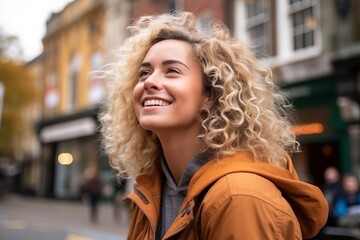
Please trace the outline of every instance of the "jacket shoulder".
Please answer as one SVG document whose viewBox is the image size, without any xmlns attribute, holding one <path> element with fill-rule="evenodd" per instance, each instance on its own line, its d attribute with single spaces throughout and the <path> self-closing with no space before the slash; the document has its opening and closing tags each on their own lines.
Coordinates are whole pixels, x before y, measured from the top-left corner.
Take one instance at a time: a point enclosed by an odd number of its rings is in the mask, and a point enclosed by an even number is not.
<svg viewBox="0 0 360 240">
<path fill-rule="evenodd" d="M 299 239 L 301 235 L 300 227 L 297 219 L 290 205 L 283 197 L 280 190 L 269 180 L 263 177 L 253 173 L 241 172 L 237 172 L 226 175 L 215 182 L 206 193 L 200 206 L 200 222 L 203 227 L 211 229 L 216 225 L 220 226 L 219 222 L 223 223 L 228 222 L 226 225 L 232 229 L 230 226 L 232 221 L 236 223 L 233 230 L 228 230 L 238 233 L 248 234 L 250 229 L 254 229 L 254 226 L 261 226 L 257 230 L 262 232 L 261 236 L 273 237 L 276 235 L 283 236 L 292 231 L 292 237 L 286 239 Z M 244 222 L 239 225 L 239 221 Z"/>
<path fill-rule="evenodd" d="M 240 172 L 230 173 L 219 179 L 215 182 L 206 195 L 209 200 L 218 200 L 220 195 L 226 198 L 230 198 L 236 196 L 245 196 L 252 197 L 265 202 L 272 205 L 278 205 L 278 201 L 282 200 L 282 195 L 280 190 L 276 186 L 276 185 L 269 180 L 261 176 L 254 173 Z M 211 198 L 215 197 L 215 199 Z"/>
</svg>

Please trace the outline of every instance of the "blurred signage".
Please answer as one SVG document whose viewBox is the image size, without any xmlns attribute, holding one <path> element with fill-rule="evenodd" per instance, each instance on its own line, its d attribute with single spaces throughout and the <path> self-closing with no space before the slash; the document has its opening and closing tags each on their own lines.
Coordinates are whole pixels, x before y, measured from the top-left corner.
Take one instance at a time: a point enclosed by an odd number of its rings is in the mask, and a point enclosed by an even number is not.
<svg viewBox="0 0 360 240">
<path fill-rule="evenodd" d="M 311 88 L 307 86 L 299 86 L 301 87 L 296 87 L 284 90 L 286 91 L 284 92 L 286 97 L 289 98 L 293 99 L 301 97 L 309 97 L 311 94 Z"/>
<path fill-rule="evenodd" d="M 89 117 L 78 119 L 62 123 L 60 123 L 44 127 L 40 132 L 40 136 L 41 140 L 45 143 L 60 141 L 70 139 L 86 136 L 92 135 L 96 133 L 96 124 L 93 118 Z"/>
</svg>

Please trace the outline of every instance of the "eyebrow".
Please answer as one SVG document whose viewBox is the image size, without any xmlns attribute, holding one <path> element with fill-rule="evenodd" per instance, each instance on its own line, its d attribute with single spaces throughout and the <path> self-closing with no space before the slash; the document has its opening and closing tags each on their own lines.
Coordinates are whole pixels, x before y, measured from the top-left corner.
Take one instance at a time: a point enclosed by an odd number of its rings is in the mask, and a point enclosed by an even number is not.
<svg viewBox="0 0 360 240">
<path fill-rule="evenodd" d="M 190 70 L 188 66 L 182 62 L 177 60 L 173 60 L 169 59 L 171 60 L 166 60 L 162 62 L 162 64 L 163 66 L 167 65 L 176 64 L 174 63 L 180 64 L 187 68 L 189 70 Z M 140 64 L 140 67 L 150 67 L 153 65 L 149 62 L 144 62 Z"/>
</svg>

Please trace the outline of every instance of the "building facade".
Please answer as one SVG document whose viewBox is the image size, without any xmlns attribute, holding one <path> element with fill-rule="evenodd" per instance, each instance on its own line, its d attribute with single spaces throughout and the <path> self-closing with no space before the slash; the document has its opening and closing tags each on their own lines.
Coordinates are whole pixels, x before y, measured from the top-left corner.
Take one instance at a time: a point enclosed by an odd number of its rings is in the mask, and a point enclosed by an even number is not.
<svg viewBox="0 0 360 240">
<path fill-rule="evenodd" d="M 101 176 L 105 184 L 104 192 L 107 197 L 111 196 L 114 184 L 114 174 L 108 163 L 106 156 L 102 153 L 98 130 L 98 116 L 99 106 L 104 94 L 104 80 L 95 73 L 106 63 L 106 59 L 111 57 L 109 51 L 121 42 L 124 38 L 124 28 L 129 18 L 128 1 L 116 0 L 103 1 L 93 0 L 77 0 L 68 4 L 61 12 L 52 14 L 46 24 L 46 33 L 43 39 L 44 50 L 43 55 L 43 69 L 44 85 L 43 112 L 41 120 L 37 124 L 37 129 L 42 148 L 41 161 L 46 171 L 42 172 L 41 179 L 44 184 L 38 191 L 39 195 L 58 198 L 80 198 L 81 189 L 84 179 L 84 172 L 88 165 L 96 164 L 100 168 Z"/>
<path fill-rule="evenodd" d="M 302 178 L 318 185 L 323 185 L 323 174 L 326 167 L 335 165 L 342 173 L 349 172 L 359 175 L 359 148 L 354 146 L 359 146 L 359 72 L 358 67 L 360 35 L 359 28 L 360 5 L 358 1 L 344 0 L 331 1 L 317 0 L 291 0 L 287 1 L 263 0 L 250 1 L 235 0 L 235 36 L 251 44 L 256 54 L 260 58 L 273 69 L 275 78 L 283 85 L 283 89 L 294 106 L 298 113 L 294 126 L 294 130 L 301 145 L 302 152 L 294 155 L 294 161 Z"/>
</svg>

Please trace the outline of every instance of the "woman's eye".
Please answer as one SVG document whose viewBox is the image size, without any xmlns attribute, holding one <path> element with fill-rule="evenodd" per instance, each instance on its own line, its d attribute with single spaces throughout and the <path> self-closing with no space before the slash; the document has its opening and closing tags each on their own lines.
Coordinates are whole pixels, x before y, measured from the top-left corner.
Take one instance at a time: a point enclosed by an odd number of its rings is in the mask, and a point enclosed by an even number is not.
<svg viewBox="0 0 360 240">
<path fill-rule="evenodd" d="M 139 72 L 139 78 L 145 78 L 151 75 L 151 72 L 147 70 L 142 70 L 140 71 Z"/>
<path fill-rule="evenodd" d="M 167 74 L 172 73 L 180 73 L 180 72 L 177 68 L 171 67 L 169 68 L 168 68 L 166 72 Z"/>
</svg>

